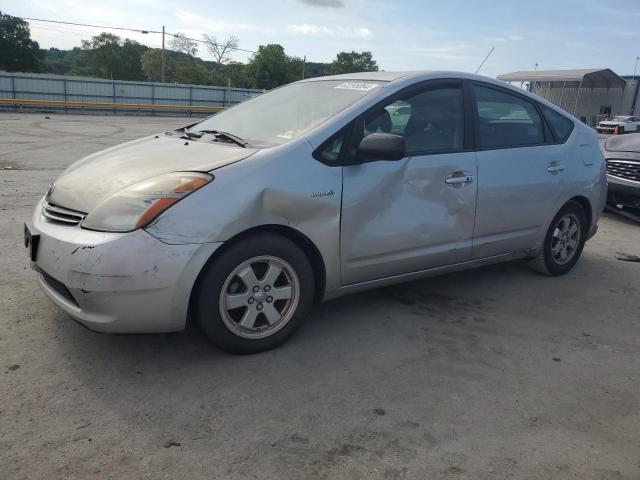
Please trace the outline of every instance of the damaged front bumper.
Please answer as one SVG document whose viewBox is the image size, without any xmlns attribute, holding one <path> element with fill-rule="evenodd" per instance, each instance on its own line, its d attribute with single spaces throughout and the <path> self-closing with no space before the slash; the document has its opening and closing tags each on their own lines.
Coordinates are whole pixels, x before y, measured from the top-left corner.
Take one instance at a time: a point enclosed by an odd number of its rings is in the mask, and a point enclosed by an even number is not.
<svg viewBox="0 0 640 480">
<path fill-rule="evenodd" d="M 144 230 L 138 230 L 128 233 L 110 233 L 90 231 L 76 226 L 62 225 L 45 219 L 41 212 L 41 208 L 37 206 L 29 229 L 32 235 L 39 235 L 37 247 L 32 259 L 32 266 L 39 274 L 39 282 L 43 291 L 56 305 L 82 324 L 93 330 L 112 333 L 155 333 L 181 330 L 185 327 L 191 291 L 199 273 L 220 243 L 170 245 L 159 240 Z"/>
</svg>

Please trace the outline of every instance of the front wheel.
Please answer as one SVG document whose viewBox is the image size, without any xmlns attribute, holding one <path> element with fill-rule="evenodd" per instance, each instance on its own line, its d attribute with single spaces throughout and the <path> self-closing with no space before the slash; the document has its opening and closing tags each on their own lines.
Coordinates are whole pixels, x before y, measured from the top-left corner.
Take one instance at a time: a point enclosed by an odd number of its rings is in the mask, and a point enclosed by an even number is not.
<svg viewBox="0 0 640 480">
<path fill-rule="evenodd" d="M 537 256 L 530 261 L 530 266 L 535 270 L 541 273 L 552 276 L 564 275 L 572 269 L 579 259 L 586 241 L 587 220 L 583 207 L 575 201 L 570 201 L 556 214 L 545 236 L 544 244 Z"/>
<path fill-rule="evenodd" d="M 205 334 L 220 348 L 231 353 L 248 354 L 267 350 L 282 344 L 301 325 L 313 304 L 315 285 L 313 270 L 304 252 L 294 243 L 285 237 L 271 233 L 262 233 L 236 241 L 224 250 L 221 255 L 212 262 L 203 273 L 195 299 L 195 316 Z"/>
</svg>

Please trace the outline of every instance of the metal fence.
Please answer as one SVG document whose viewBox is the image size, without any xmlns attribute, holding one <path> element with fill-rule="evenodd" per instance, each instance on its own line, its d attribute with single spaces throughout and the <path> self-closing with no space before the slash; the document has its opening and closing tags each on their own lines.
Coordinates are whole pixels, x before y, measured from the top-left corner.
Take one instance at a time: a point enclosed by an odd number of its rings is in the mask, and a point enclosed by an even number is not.
<svg viewBox="0 0 640 480">
<path fill-rule="evenodd" d="M 163 113 L 167 112 L 182 115 L 196 114 L 184 107 L 191 106 L 227 107 L 243 101 L 263 92 L 259 90 L 211 86 L 95 79 L 67 76 L 12 73 L 0 72 L 0 99 L 25 99 L 51 101 L 124 104 L 138 104 L 145 105 L 145 109 L 114 109 L 113 112 L 136 112 L 150 114 L 156 113 L 148 105 L 161 105 Z M 47 106 L 47 110 L 63 110 L 104 111 L 89 107 Z M 43 106 L 2 106 L 3 110 L 30 109 L 42 110 Z M 174 112 L 166 106 L 178 106 Z"/>
</svg>

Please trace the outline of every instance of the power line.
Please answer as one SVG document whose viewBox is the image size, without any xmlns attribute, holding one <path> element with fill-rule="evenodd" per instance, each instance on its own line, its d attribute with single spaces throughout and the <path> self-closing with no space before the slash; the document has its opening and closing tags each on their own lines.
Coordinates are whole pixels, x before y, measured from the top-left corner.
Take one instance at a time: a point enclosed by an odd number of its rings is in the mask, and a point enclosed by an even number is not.
<svg viewBox="0 0 640 480">
<path fill-rule="evenodd" d="M 219 46 L 223 47 L 225 45 L 222 45 L 205 40 L 187 37 L 181 34 L 176 34 L 165 32 L 167 36 L 168 35 L 178 38 L 184 38 L 193 41 L 209 45 Z M 228 49 L 250 53 L 258 53 L 255 51 L 241 48 L 237 47 L 228 47 Z"/>
<path fill-rule="evenodd" d="M 45 22 L 49 23 L 62 24 L 80 26 L 97 28 L 118 30 L 122 30 L 135 32 L 140 33 L 161 33 L 163 32 L 150 30 L 137 29 L 122 27 L 105 26 L 103 25 L 87 24 L 72 22 L 44 19 L 24 17 L 18 17 L 24 19 L 22 20 Z"/>
<path fill-rule="evenodd" d="M 35 18 L 25 17 L 17 17 L 24 20 L 59 24 L 79 26 L 115 30 L 128 31 L 145 34 L 153 33 L 154 34 L 165 34 L 177 38 L 182 38 L 204 44 L 217 46 L 221 46 L 221 45 L 195 38 L 191 38 L 181 34 L 176 34 L 168 32 L 144 29 L 137 29 L 125 27 L 119 27 L 99 25 L 55 20 Z M 235 47 L 231 47 L 228 49 L 250 53 L 256 53 L 256 51 Z"/>
</svg>

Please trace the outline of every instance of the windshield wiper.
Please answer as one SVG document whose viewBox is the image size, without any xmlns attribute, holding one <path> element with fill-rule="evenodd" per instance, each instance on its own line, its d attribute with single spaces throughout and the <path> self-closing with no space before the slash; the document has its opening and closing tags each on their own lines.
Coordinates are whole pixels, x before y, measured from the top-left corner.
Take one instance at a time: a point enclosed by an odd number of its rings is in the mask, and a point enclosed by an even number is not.
<svg viewBox="0 0 640 480">
<path fill-rule="evenodd" d="M 202 133 L 197 132 L 199 133 L 190 132 L 185 129 L 182 133 L 181 138 L 192 139 L 198 139 L 202 137 Z"/>
<path fill-rule="evenodd" d="M 227 132 L 216 130 L 201 130 L 194 133 L 191 133 L 192 135 L 199 134 L 202 136 L 202 134 L 209 134 L 213 135 L 217 138 L 225 139 L 242 147 L 247 149 L 248 144 L 245 140 L 240 137 Z"/>
</svg>

